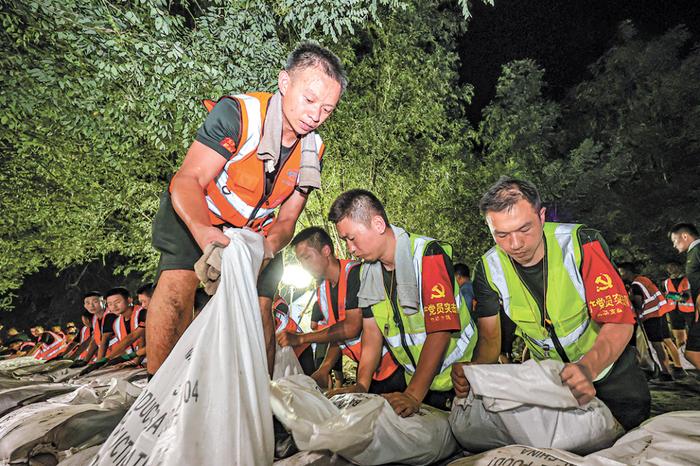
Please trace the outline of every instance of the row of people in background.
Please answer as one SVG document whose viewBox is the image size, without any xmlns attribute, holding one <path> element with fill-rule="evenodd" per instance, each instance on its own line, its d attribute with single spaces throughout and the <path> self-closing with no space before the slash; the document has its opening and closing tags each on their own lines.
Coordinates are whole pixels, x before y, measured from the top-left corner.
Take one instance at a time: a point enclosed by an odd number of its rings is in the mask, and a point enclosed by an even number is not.
<svg viewBox="0 0 700 466">
<path fill-rule="evenodd" d="M 46 331 L 40 326 L 33 327 L 30 332 L 34 340 L 24 338 L 19 334 L 9 341 L 6 357 L 30 356 L 47 361 L 61 358 L 74 360 L 74 367 L 90 365 L 86 372 L 110 363 L 115 363 L 137 358 L 139 363 L 145 359 L 146 346 L 145 339 L 145 325 L 148 305 L 152 294 L 152 284 L 147 284 L 139 288 L 136 294 L 139 304 L 135 304 L 128 290 L 122 287 L 113 288 L 104 293 L 96 291 L 87 292 L 83 297 L 84 311 L 81 316 L 82 326 L 79 330 L 73 323 L 66 324 L 66 333 L 57 325 Z"/>
</svg>

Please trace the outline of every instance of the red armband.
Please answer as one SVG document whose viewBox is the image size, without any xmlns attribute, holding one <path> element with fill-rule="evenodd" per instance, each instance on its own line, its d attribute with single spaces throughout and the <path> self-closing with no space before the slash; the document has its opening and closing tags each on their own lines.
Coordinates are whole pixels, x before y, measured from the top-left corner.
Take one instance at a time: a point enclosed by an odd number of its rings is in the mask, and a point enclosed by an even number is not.
<svg viewBox="0 0 700 466">
<path fill-rule="evenodd" d="M 606 255 L 598 241 L 594 241 L 583 245 L 583 256 L 582 273 L 588 309 L 593 320 L 600 324 L 611 323 L 634 324 L 635 320 L 634 313 L 631 307 L 629 297 L 623 282 L 618 273 Z"/>
<path fill-rule="evenodd" d="M 423 257 L 422 282 L 422 296 L 426 334 L 443 331 L 460 331 L 459 315 L 454 295 L 454 289 L 441 254 Z"/>
</svg>

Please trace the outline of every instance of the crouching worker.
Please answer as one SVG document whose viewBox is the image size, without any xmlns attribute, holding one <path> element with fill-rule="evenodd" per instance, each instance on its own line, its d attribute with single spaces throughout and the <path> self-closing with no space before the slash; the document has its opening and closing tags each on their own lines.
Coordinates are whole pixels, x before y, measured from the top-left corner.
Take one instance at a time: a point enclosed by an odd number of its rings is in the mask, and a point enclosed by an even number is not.
<svg viewBox="0 0 700 466">
<path fill-rule="evenodd" d="M 327 232 L 319 227 L 311 227 L 302 231 L 294 237 L 291 243 L 298 261 L 320 284 L 316 291 L 317 297 L 313 312 L 323 315 L 318 325 L 318 331 L 302 334 L 283 332 L 277 335 L 278 342 L 283 346 L 290 345 L 294 346 L 312 343 L 330 343 L 326 356 L 318 369 L 311 376 L 322 388 L 331 388 L 329 381 L 331 372 L 342 359 L 342 354 L 359 363 L 363 351 L 361 337 L 363 322 L 362 313 L 357 304 L 357 294 L 360 287 L 359 263 L 352 260 L 338 259 L 335 255 L 332 241 Z M 382 348 L 382 355 L 377 369 L 373 373 L 362 391 L 373 393 L 384 393 L 405 389 L 404 377 L 393 358 L 386 348 Z"/>
<path fill-rule="evenodd" d="M 414 234 L 390 224 L 383 205 L 371 192 L 357 189 L 340 194 L 331 207 L 328 219 L 335 223 L 340 236 L 346 243 L 349 252 L 365 261 L 360 270 L 360 288 L 358 292 L 358 304 L 363 313 L 362 351 L 358 371 L 358 388 L 366 388 L 382 357 L 382 343 L 385 343 L 404 371 L 406 385 L 405 389 L 384 395 L 398 415 L 405 417 L 417 412 L 422 402 L 440 409 L 449 409 L 454 393 L 449 369 L 453 363 L 470 361 L 476 341 L 476 329 L 455 280 L 449 245 L 434 239 Z"/>
<path fill-rule="evenodd" d="M 66 341 L 65 336 L 53 331 L 44 331 L 43 326 L 36 326 L 34 331 L 38 336 L 37 344 L 30 353 L 37 359 L 48 361 L 61 357 L 68 350 L 68 345 Z"/>
<path fill-rule="evenodd" d="M 139 362 L 144 359 L 146 352 L 146 323 L 147 309 L 134 304 L 128 290 L 122 287 L 118 287 L 110 290 L 105 294 L 105 298 L 108 311 L 118 316 L 113 325 L 114 335 L 117 341 L 112 350 L 107 364 L 115 364 L 137 358 Z"/>
<path fill-rule="evenodd" d="M 646 380 L 636 361 L 634 349 L 626 347 L 632 336 L 635 319 L 624 285 L 609 257 L 607 245 L 597 231 L 579 225 L 545 222 L 545 211 L 536 188 L 532 183 L 503 176 L 481 199 L 480 206 L 496 245 L 482 256 L 475 269 L 474 288 L 477 305 L 479 337 L 473 363 L 497 363 L 500 352 L 500 331 L 499 310 L 502 304 L 505 314 L 517 325 L 516 333 L 522 336 L 533 360 L 554 359 L 566 363 L 560 374 L 561 380 L 570 390 L 580 405 L 586 404 L 596 396 L 608 406 L 614 416 L 626 430 L 637 426 L 650 414 L 650 396 Z M 461 367 L 454 366 L 453 380 L 458 396 L 466 396 L 469 386 Z"/>
</svg>

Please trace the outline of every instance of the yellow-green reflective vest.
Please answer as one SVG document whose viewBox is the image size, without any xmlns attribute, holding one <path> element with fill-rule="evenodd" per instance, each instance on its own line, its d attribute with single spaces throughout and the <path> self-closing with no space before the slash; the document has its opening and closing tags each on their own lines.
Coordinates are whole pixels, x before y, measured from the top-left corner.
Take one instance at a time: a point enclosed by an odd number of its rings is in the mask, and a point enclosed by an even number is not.
<svg viewBox="0 0 700 466">
<path fill-rule="evenodd" d="M 427 336 L 425 326 L 421 287 L 423 257 L 428 244 L 438 240 L 409 233 L 414 268 L 420 299 L 420 310 L 408 316 L 397 302 L 395 310 L 385 289 L 385 300 L 372 306 L 373 315 L 387 345 L 399 364 L 404 367 L 406 382 L 410 383 L 416 369 Z M 452 389 L 450 368 L 453 363 L 470 361 L 477 341 L 477 332 L 476 327 L 470 316 L 466 303 L 462 300 L 456 281 L 453 281 L 453 288 L 459 316 L 461 330 L 452 334 L 438 374 L 429 388 L 436 391 L 447 391 Z M 453 250 L 449 244 L 438 242 L 450 258 Z"/>
<path fill-rule="evenodd" d="M 546 245 L 546 294 L 545 299 L 547 314 L 552 323 L 555 334 L 569 361 L 574 362 L 581 358 L 593 345 L 599 332 L 600 326 L 590 318 L 581 271 L 582 254 L 577 232 L 582 225 L 545 222 L 544 233 Z M 526 284 L 522 281 L 509 257 L 500 247 L 496 246 L 483 255 L 482 259 L 488 282 L 493 290 L 499 294 L 506 314 L 517 326 L 516 333 L 523 338 L 534 359 L 563 359 L 558 353 L 553 340 L 543 324 L 542 313 Z"/>
</svg>

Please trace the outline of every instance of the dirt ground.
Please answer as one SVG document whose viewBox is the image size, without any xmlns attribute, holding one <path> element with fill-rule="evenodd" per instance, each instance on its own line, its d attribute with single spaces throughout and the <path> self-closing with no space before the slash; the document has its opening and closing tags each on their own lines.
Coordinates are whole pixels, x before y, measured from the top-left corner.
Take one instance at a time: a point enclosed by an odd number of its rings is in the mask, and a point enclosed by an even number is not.
<svg viewBox="0 0 700 466">
<path fill-rule="evenodd" d="M 670 382 L 649 382 L 650 389 L 652 397 L 651 414 L 653 416 L 672 411 L 687 410 L 700 410 L 700 374 L 696 371 L 688 371 L 689 375 L 683 379 Z"/>
</svg>

